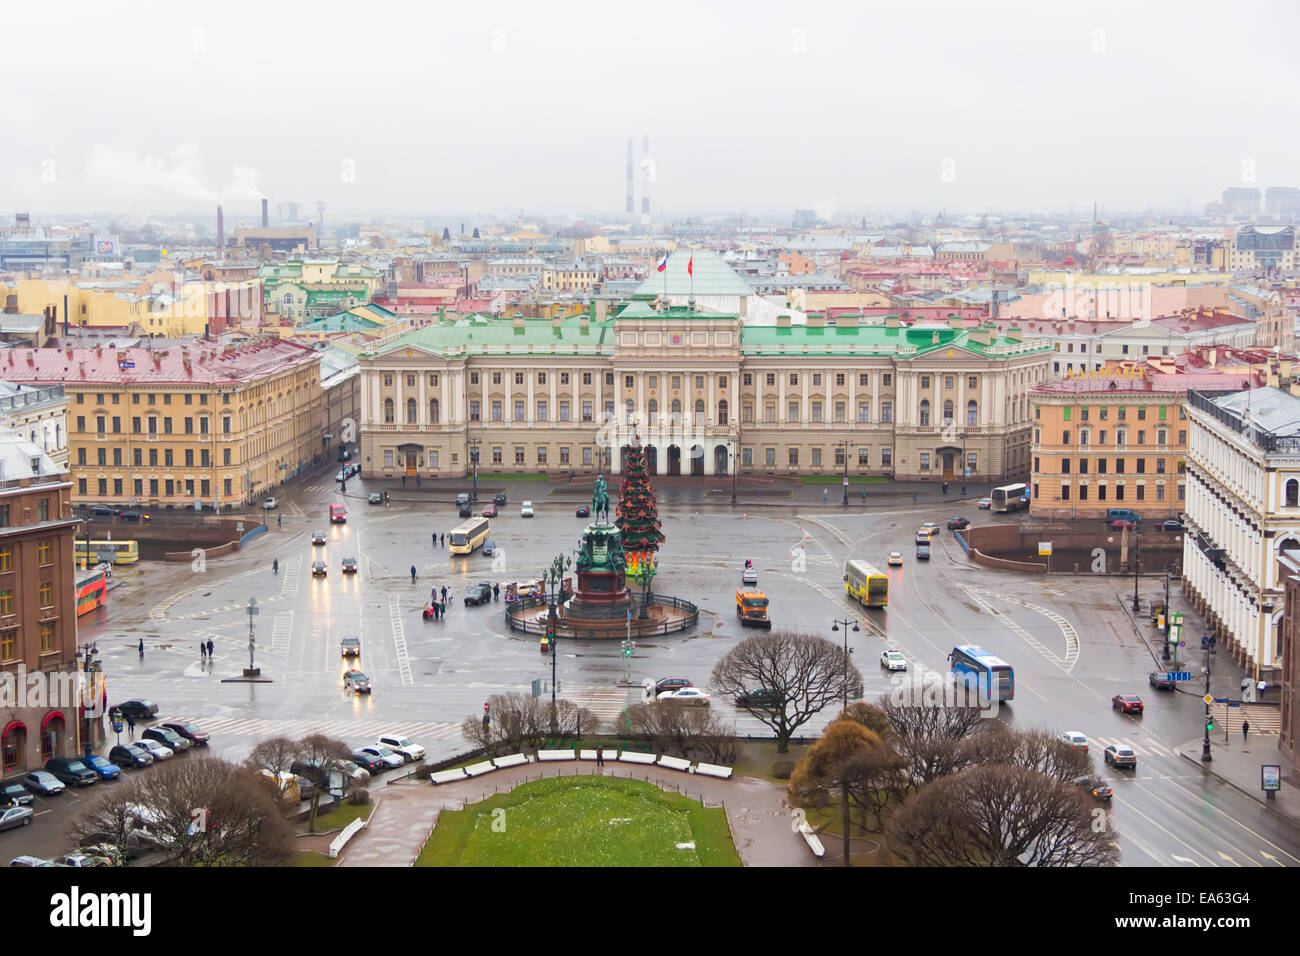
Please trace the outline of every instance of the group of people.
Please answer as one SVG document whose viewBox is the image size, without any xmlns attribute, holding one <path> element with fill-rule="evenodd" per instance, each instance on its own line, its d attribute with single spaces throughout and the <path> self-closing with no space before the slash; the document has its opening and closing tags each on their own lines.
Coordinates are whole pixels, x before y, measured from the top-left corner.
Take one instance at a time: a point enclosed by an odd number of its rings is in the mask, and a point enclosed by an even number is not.
<svg viewBox="0 0 1300 956">
<path fill-rule="evenodd" d="M 200 649 L 201 661 L 207 661 L 214 660 L 214 645 L 212 640 L 208 639 L 206 642 L 200 641 Z"/>
<path fill-rule="evenodd" d="M 436 532 L 432 534 L 432 546 L 435 547 L 445 546 L 446 533 L 440 534 Z"/>
<path fill-rule="evenodd" d="M 431 616 L 436 620 L 443 619 L 446 615 L 446 605 L 448 593 L 448 589 L 445 585 L 440 589 L 436 586 L 431 589 L 431 601 L 425 606 L 426 616 Z"/>
</svg>

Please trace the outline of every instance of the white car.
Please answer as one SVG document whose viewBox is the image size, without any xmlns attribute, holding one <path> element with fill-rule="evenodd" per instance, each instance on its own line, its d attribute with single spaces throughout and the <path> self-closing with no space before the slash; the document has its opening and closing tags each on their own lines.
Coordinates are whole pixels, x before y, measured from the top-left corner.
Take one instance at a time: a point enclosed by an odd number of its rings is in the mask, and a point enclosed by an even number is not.
<svg viewBox="0 0 1300 956">
<path fill-rule="evenodd" d="M 138 746 L 142 747 L 147 750 L 154 756 L 155 760 L 160 760 L 169 758 L 174 755 L 174 751 L 170 748 L 154 740 L 145 738 L 133 742 Z"/>
<path fill-rule="evenodd" d="M 758 581 L 757 569 L 751 567 L 749 568 L 745 568 L 742 573 L 742 583 L 756 585 Z"/>
<path fill-rule="evenodd" d="M 394 735 L 379 737 L 378 744 L 388 748 L 405 758 L 406 762 L 415 762 L 423 760 L 426 754 L 425 748 L 404 737 Z"/>
<path fill-rule="evenodd" d="M 658 695 L 657 701 L 672 701 L 688 704 L 710 705 L 711 695 L 703 689 L 692 687 L 686 687 L 675 690 L 666 691 Z"/>
<path fill-rule="evenodd" d="M 908 666 L 905 657 L 897 650 L 890 649 L 883 652 L 880 657 L 880 663 L 882 667 L 889 671 L 906 671 Z"/>
<path fill-rule="evenodd" d="M 272 496 L 264 500 L 262 507 L 265 510 L 273 510 L 278 508 L 278 499 Z"/>
<path fill-rule="evenodd" d="M 1060 739 L 1070 745 L 1073 749 L 1080 750 L 1087 752 L 1089 748 L 1088 739 L 1083 733 L 1075 731 L 1068 731 L 1060 734 Z"/>
<path fill-rule="evenodd" d="M 534 509 L 532 501 L 524 501 L 521 505 L 521 518 L 530 518 L 534 517 Z"/>
<path fill-rule="evenodd" d="M 897 551 L 889 552 L 887 563 L 890 566 L 902 566 L 903 562 L 903 558 L 901 552 Z"/>
<path fill-rule="evenodd" d="M 359 752 L 369 755 L 382 762 L 390 769 L 401 767 L 406 762 L 402 756 L 385 746 L 379 744 L 360 748 Z"/>
</svg>

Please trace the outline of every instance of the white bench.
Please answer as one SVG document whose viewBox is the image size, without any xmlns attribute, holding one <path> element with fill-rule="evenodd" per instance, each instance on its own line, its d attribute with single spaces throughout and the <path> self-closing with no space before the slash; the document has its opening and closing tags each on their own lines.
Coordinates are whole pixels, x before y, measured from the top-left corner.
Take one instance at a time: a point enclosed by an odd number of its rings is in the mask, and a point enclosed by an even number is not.
<svg viewBox="0 0 1300 956">
<path fill-rule="evenodd" d="M 356 818 L 348 824 L 330 844 L 328 854 L 331 859 L 335 859 L 346 844 L 359 830 L 367 826 L 368 821 L 360 818 Z"/>
<path fill-rule="evenodd" d="M 491 760 L 485 760 L 466 767 L 465 772 L 468 777 L 475 777 L 498 769 Z"/>
<path fill-rule="evenodd" d="M 693 772 L 723 779 L 730 779 L 733 772 L 733 768 L 716 765 L 700 762 L 695 767 Z"/>
<path fill-rule="evenodd" d="M 430 774 L 430 780 L 435 785 L 443 784 L 466 779 L 464 768 L 453 769 L 436 772 Z"/>
<path fill-rule="evenodd" d="M 597 761 L 597 750 L 591 749 L 584 749 L 579 752 L 579 759 L 586 761 Z M 604 748 L 603 753 L 603 759 L 613 761 L 618 759 L 618 752 L 617 748 Z"/>
<path fill-rule="evenodd" d="M 800 823 L 799 828 L 799 832 L 817 858 L 823 858 L 825 854 L 825 848 L 813 829 L 806 821 Z"/>
<path fill-rule="evenodd" d="M 496 758 L 492 761 L 496 768 L 501 769 L 522 765 L 527 763 L 528 759 L 526 755 L 522 753 Z"/>
<path fill-rule="evenodd" d="M 538 760 L 543 762 L 573 760 L 575 759 L 575 752 L 571 749 L 565 750 L 539 750 L 537 754 Z"/>
<path fill-rule="evenodd" d="M 653 754 L 627 751 L 623 751 L 618 758 L 621 762 L 625 762 L 646 765 L 651 765 L 656 762 L 657 756 Z"/>
<path fill-rule="evenodd" d="M 658 761 L 658 765 L 682 772 L 690 772 L 691 762 L 686 759 L 665 755 L 659 757 Z"/>
</svg>

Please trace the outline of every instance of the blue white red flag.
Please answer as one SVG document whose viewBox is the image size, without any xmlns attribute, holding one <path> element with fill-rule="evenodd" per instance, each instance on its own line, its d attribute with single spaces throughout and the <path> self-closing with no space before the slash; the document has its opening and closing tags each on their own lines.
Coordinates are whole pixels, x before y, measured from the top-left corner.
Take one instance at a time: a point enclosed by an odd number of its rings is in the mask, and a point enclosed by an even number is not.
<svg viewBox="0 0 1300 956">
<path fill-rule="evenodd" d="M 658 272 L 663 272 L 666 270 L 668 262 L 668 256 L 666 253 L 665 255 L 658 264 L 657 269 Z"/>
</svg>

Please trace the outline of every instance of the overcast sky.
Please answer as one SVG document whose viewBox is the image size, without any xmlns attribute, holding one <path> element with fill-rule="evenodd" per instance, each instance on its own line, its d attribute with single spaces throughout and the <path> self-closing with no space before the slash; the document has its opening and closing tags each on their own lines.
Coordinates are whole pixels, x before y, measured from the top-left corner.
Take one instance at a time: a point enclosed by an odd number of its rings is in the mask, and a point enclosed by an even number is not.
<svg viewBox="0 0 1300 956">
<path fill-rule="evenodd" d="M 0 216 L 108 211 L 167 214 L 225 204 L 228 223 L 256 218 L 259 198 L 329 203 L 328 215 L 526 213 L 620 214 L 624 208 L 627 137 L 649 135 L 655 209 L 678 215 L 724 211 L 786 214 L 796 206 L 834 213 L 1084 209 L 1097 199 L 1109 210 L 1198 210 L 1228 185 L 1300 185 L 1300 123 L 1296 123 L 1298 5 L 1289 2 L 947 3 L 412 2 L 88 3 L 5 4 L 0 123 Z"/>
</svg>

